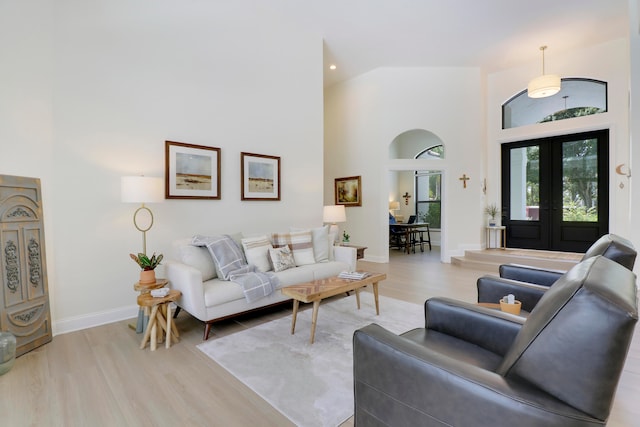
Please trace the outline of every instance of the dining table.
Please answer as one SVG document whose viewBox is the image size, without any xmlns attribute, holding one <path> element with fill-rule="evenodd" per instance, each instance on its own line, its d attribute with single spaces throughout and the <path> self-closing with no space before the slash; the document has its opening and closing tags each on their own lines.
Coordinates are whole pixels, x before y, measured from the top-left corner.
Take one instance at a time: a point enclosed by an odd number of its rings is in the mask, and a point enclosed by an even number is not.
<svg viewBox="0 0 640 427">
<path fill-rule="evenodd" d="M 429 223 L 423 222 L 417 223 L 399 223 L 391 224 L 390 227 L 394 227 L 397 230 L 402 230 L 404 234 L 405 249 L 404 250 L 408 255 L 413 248 L 413 253 L 415 253 L 415 245 L 420 244 L 421 252 L 424 252 L 424 244 L 427 242 L 431 251 L 431 245 Z M 424 234 L 426 232 L 428 238 L 424 239 Z"/>
</svg>

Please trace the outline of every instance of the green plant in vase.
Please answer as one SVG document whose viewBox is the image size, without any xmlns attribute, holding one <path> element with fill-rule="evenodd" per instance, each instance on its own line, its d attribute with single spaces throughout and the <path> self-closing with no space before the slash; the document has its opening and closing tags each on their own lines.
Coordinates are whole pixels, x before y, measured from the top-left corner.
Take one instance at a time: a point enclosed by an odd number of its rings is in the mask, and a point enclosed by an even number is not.
<svg viewBox="0 0 640 427">
<path fill-rule="evenodd" d="M 343 242 L 345 243 L 349 243 L 350 239 L 350 235 L 344 231 L 343 232 Z"/>
<path fill-rule="evenodd" d="M 485 209 L 485 213 L 490 217 L 489 224 L 491 226 L 495 226 L 496 224 L 496 218 L 500 212 L 500 211 L 496 204 L 494 203 L 488 205 Z"/>
<path fill-rule="evenodd" d="M 140 274 L 140 283 L 145 284 L 156 283 L 155 273 L 155 269 L 161 262 L 163 258 L 162 254 L 157 255 L 154 253 L 150 259 L 146 254 L 142 253 L 138 253 L 137 255 L 130 253 L 130 258 L 136 262 L 142 270 Z"/>
</svg>

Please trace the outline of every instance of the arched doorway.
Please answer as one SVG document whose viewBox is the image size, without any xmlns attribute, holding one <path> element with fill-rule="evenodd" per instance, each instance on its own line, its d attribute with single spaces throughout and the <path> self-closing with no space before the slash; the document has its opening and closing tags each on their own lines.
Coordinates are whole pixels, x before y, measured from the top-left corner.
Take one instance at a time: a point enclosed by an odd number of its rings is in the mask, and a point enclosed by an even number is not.
<svg viewBox="0 0 640 427">
<path fill-rule="evenodd" d="M 407 222 L 411 216 L 416 216 L 418 221 L 424 221 L 434 225 L 431 229 L 432 245 L 436 251 L 441 249 L 445 227 L 442 215 L 444 214 L 444 193 L 441 185 L 443 181 L 442 176 L 445 172 L 445 144 L 438 136 L 431 132 L 423 129 L 412 129 L 404 132 L 395 137 L 389 145 L 388 191 L 389 213 L 395 217 L 401 222 Z"/>
</svg>

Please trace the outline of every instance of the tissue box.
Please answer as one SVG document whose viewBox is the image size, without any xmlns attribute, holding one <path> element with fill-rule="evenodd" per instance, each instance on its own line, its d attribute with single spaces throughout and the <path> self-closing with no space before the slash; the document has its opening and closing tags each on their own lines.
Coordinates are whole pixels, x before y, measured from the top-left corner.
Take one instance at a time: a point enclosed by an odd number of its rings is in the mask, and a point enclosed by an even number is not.
<svg viewBox="0 0 640 427">
<path fill-rule="evenodd" d="M 500 301 L 500 309 L 505 312 L 517 315 L 519 315 L 521 310 L 521 302 L 517 300 L 512 304 L 507 303 L 501 300 Z"/>
<path fill-rule="evenodd" d="M 162 298 L 165 297 L 169 294 L 170 289 L 166 287 L 162 287 L 164 288 L 154 289 L 150 291 L 152 297 Z"/>
</svg>

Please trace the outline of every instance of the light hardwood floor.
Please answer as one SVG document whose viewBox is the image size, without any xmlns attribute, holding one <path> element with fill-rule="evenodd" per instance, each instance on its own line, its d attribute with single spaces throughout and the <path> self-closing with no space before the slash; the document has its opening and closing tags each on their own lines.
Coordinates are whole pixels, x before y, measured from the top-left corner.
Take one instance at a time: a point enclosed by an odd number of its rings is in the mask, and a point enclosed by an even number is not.
<svg viewBox="0 0 640 427">
<path fill-rule="evenodd" d="M 19 358 L 11 371 L 0 378 L 0 425 L 13 427 L 34 426 L 290 426 L 291 422 L 196 348 L 202 337 L 203 325 L 183 312 L 176 320 L 182 339 L 169 349 L 160 347 L 154 352 L 138 349 L 141 337 L 128 327 L 129 320 L 54 337 L 52 342 Z M 484 273 L 440 263 L 437 247 L 431 253 L 406 255 L 393 250 L 390 264 L 381 264 L 359 261 L 359 268 L 387 273 L 388 279 L 380 284 L 380 294 L 420 304 L 430 296 L 446 296 L 472 302 L 476 299 L 475 279 Z M 640 409 L 637 403 L 640 391 L 640 327 L 638 327 L 620 383 L 608 426 L 640 426 Z M 285 305 L 279 308 L 214 324 L 210 340 L 289 314 L 292 306 Z M 353 426 L 353 421 L 348 419 L 342 427 Z"/>
</svg>

